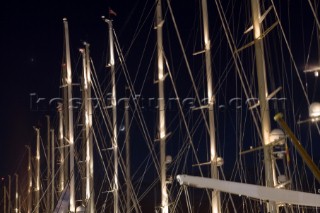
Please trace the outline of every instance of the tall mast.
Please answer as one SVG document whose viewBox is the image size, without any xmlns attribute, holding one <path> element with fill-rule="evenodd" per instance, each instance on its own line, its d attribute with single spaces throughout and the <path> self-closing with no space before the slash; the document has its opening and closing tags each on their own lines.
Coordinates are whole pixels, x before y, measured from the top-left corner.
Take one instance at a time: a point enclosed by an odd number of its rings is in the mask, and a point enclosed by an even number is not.
<svg viewBox="0 0 320 213">
<path fill-rule="evenodd" d="M 72 95 L 72 79 L 71 62 L 70 55 L 69 36 L 68 23 L 66 17 L 62 20 L 64 21 L 65 39 L 66 62 L 67 72 L 67 80 L 68 96 L 68 105 L 63 107 L 68 107 L 68 133 L 69 131 L 68 139 L 70 150 L 70 166 L 69 170 L 70 186 L 70 204 L 69 209 L 71 213 L 75 212 L 75 178 L 74 171 L 75 173 L 74 166 L 74 145 L 73 124 L 73 116 Z"/>
<path fill-rule="evenodd" d="M 125 99 L 125 137 L 126 155 L 126 212 L 129 213 L 131 212 L 131 194 L 130 183 L 131 179 L 130 159 L 130 139 L 129 114 L 129 99 Z"/>
<path fill-rule="evenodd" d="M 157 40 L 157 53 L 158 75 L 158 102 L 159 110 L 158 108 L 159 118 L 159 126 L 160 152 L 160 172 L 161 194 L 161 209 L 162 213 L 168 213 L 168 197 L 166 181 L 166 131 L 165 112 L 164 79 L 165 79 L 164 74 L 163 50 L 163 39 L 162 30 L 163 22 L 162 11 L 162 7 L 161 0 L 156 0 L 157 5 L 156 8 L 156 18 Z"/>
<path fill-rule="evenodd" d="M 86 48 L 87 56 L 86 54 L 87 67 L 86 71 L 87 71 L 88 91 L 88 98 L 87 102 L 88 108 L 88 115 L 89 137 L 88 135 L 89 141 L 88 140 L 89 146 L 89 153 L 90 161 L 89 165 L 90 185 L 89 191 L 90 189 L 90 194 L 89 205 L 90 213 L 94 213 L 95 211 L 95 201 L 94 180 L 94 162 L 93 149 L 93 145 L 92 118 L 93 114 L 92 109 L 91 84 L 92 86 L 91 77 L 90 54 L 89 47 L 89 45 L 90 44 L 86 43 Z"/>
<path fill-rule="evenodd" d="M 36 148 L 35 165 L 36 169 L 35 180 L 35 207 L 34 211 L 35 213 L 39 213 L 40 199 L 40 132 L 38 128 L 34 128 L 36 132 Z"/>
<path fill-rule="evenodd" d="M 209 32 L 208 13 L 207 4 L 207 0 L 202 0 L 203 27 L 204 31 L 204 47 L 205 55 L 206 69 L 208 104 L 209 127 L 210 133 L 209 131 L 210 143 L 210 151 L 211 173 L 211 177 L 215 179 L 219 179 L 218 169 L 217 164 L 217 155 L 216 144 L 215 131 L 214 114 L 214 110 L 215 96 L 213 86 L 213 79 L 211 59 L 211 46 Z M 212 209 L 212 213 L 220 213 L 221 211 L 220 194 L 217 190 L 213 190 L 211 200 Z"/>
<path fill-rule="evenodd" d="M 18 213 L 21 213 L 21 196 L 19 196 L 19 202 Z"/>
<path fill-rule="evenodd" d="M 15 174 L 15 205 L 14 212 L 18 212 L 19 210 L 19 197 L 18 186 L 18 182 L 19 178 L 18 174 Z"/>
<path fill-rule="evenodd" d="M 54 210 L 54 206 L 55 184 L 55 142 L 54 133 L 54 129 L 52 129 L 50 130 L 51 134 L 51 201 L 50 212 L 53 212 Z"/>
<path fill-rule="evenodd" d="M 85 197 L 87 204 L 87 208 L 90 213 L 95 213 L 94 192 L 94 185 L 93 181 L 94 177 L 93 158 L 93 149 L 92 126 L 92 114 L 91 91 L 91 72 L 90 63 L 89 44 L 84 42 L 85 48 L 82 52 L 83 62 L 83 95 L 84 107 L 85 141 L 85 154 L 86 170 L 85 193 Z"/>
<path fill-rule="evenodd" d="M 59 103 L 57 109 L 58 109 L 59 119 L 59 149 L 60 157 L 59 161 L 60 165 L 59 170 L 59 182 L 58 186 L 59 198 L 64 189 L 65 181 L 65 164 L 64 166 L 65 160 L 65 154 L 64 141 L 63 122 L 63 118 L 62 103 Z"/>
<path fill-rule="evenodd" d="M 270 122 L 269 107 L 267 98 L 268 96 L 266 76 L 266 69 L 264 55 L 263 41 L 261 38 L 260 13 L 260 7 L 259 0 L 251 0 L 251 5 L 253 20 L 254 42 L 256 57 L 256 65 L 258 82 L 259 98 L 260 106 L 261 126 L 263 139 L 264 155 L 265 176 L 266 186 L 268 187 L 272 187 L 276 184 L 275 179 L 275 171 L 274 164 L 272 158 L 272 146 L 267 146 L 270 142 L 270 131 L 271 127 Z M 267 212 L 278 212 L 277 206 L 275 202 L 270 202 L 267 206 Z"/>
<path fill-rule="evenodd" d="M 28 178 L 27 182 L 28 186 L 27 193 L 27 213 L 31 213 L 32 209 L 32 170 L 31 163 L 32 165 L 31 158 L 31 151 L 30 146 L 26 146 L 28 153 L 28 169 L 27 167 L 28 174 Z"/>
<path fill-rule="evenodd" d="M 5 183 L 3 185 L 3 213 L 7 213 L 7 189 Z"/>
<path fill-rule="evenodd" d="M 51 189 L 51 183 L 50 185 L 51 180 L 50 176 L 51 168 L 51 162 L 50 164 L 51 158 L 50 152 L 51 148 L 50 131 L 50 116 L 48 115 L 46 116 L 47 124 L 47 187 L 46 204 L 46 212 L 49 213 L 50 213 L 50 199 L 51 193 L 50 195 Z"/>
<path fill-rule="evenodd" d="M 112 82 L 112 98 L 111 102 L 112 108 L 112 126 L 113 130 L 112 147 L 114 154 L 114 176 L 113 181 L 114 181 L 113 185 L 114 201 L 114 213 L 118 213 L 119 212 L 118 181 L 118 154 L 117 133 L 117 122 L 116 101 L 116 86 L 115 73 L 115 69 L 114 64 L 115 66 L 114 52 L 113 31 L 112 21 L 107 19 L 104 20 L 108 23 L 109 29 L 109 39 L 110 57 L 108 66 L 110 66 Z"/>
<path fill-rule="evenodd" d="M 69 179 L 69 157 L 68 159 L 69 153 L 69 146 L 68 148 L 69 143 L 67 140 L 67 138 L 69 134 L 69 129 L 68 131 L 69 125 L 69 115 L 68 117 L 69 111 L 68 106 L 69 102 L 68 95 L 68 86 L 67 88 L 68 82 L 67 66 L 66 57 L 66 38 L 64 42 L 65 47 L 64 54 L 64 58 L 62 66 L 62 82 L 61 80 L 62 86 L 63 104 L 60 105 L 61 109 L 62 107 L 62 112 L 61 116 L 63 119 L 63 125 L 62 140 L 64 141 L 60 141 L 63 143 L 61 150 L 62 153 L 63 151 L 64 159 L 63 163 L 64 167 L 63 169 L 64 173 L 64 185 L 62 187 L 61 193 Z M 65 21 L 67 22 L 66 18 Z M 66 31 L 65 28 L 64 31 Z"/>
<path fill-rule="evenodd" d="M 86 70 L 87 66 L 86 65 L 86 54 L 85 49 L 81 48 L 80 47 L 80 52 L 82 56 L 82 109 L 82 163 L 81 165 L 83 173 L 82 174 L 83 176 L 81 181 L 82 187 L 82 201 L 83 205 L 87 206 L 87 204 L 89 196 L 87 196 L 88 188 L 86 188 L 90 186 L 89 181 L 89 173 L 88 166 L 89 162 L 88 157 L 88 137 L 87 133 L 88 133 L 87 129 L 88 125 L 87 126 L 88 121 L 87 106 L 87 87 Z"/>
<path fill-rule="evenodd" d="M 3 189 L 4 197 L 3 195 L 4 199 L 4 213 L 7 213 L 7 208 L 6 203 L 7 199 L 6 192 L 6 188 L 5 184 Z"/>
<path fill-rule="evenodd" d="M 8 175 L 9 180 L 8 193 L 8 213 L 11 213 L 11 177 L 12 176 Z"/>
</svg>

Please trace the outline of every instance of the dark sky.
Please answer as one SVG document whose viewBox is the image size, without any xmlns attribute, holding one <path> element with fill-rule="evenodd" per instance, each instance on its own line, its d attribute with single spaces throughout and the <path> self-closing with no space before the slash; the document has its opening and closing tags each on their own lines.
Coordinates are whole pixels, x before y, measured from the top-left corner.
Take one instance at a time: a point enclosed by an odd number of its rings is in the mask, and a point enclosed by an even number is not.
<svg viewBox="0 0 320 213">
<path fill-rule="evenodd" d="M 1 135 L 0 146 L 0 175 L 5 175 L 15 173 L 19 166 L 20 157 L 25 151 L 25 144 L 35 146 L 33 125 L 45 125 L 44 115 L 48 114 L 54 114 L 54 107 L 49 110 L 46 104 L 49 98 L 60 97 L 60 76 L 63 51 L 63 18 L 67 17 L 69 23 L 72 61 L 73 66 L 78 63 L 78 50 L 83 40 L 91 43 L 91 55 L 96 61 L 95 65 L 98 69 L 104 66 L 105 62 L 107 43 L 107 28 L 100 16 L 107 16 L 109 7 L 116 11 L 117 15 L 114 22 L 119 38 L 124 46 L 129 44 L 131 39 L 128 35 L 132 35 L 136 25 L 131 22 L 138 22 L 141 14 L 139 12 L 144 5 L 144 1 L 136 1 L 122 0 L 118 1 L 106 0 L 99 0 L 95 1 L 85 0 L 54 1 L 46 2 L 36 0 L 26 1 L 18 0 L 16 1 L 6 1 L 1 5 L 0 20 L 1 29 L 0 38 L 2 42 L 0 62 L 1 66 L 1 114 L 0 131 Z M 34 104 L 37 98 L 45 98 L 44 105 L 39 108 Z M 181 23 L 188 25 L 185 21 Z"/>
<path fill-rule="evenodd" d="M 32 125 L 37 125 L 43 122 L 43 115 L 49 113 L 44 110 L 43 112 L 36 110 L 30 105 L 35 99 L 31 100 L 30 94 L 35 93 L 40 97 L 48 99 L 59 95 L 60 73 L 60 69 L 63 51 L 63 17 L 67 17 L 71 24 L 70 28 L 76 30 L 72 32 L 71 42 L 78 44 L 83 40 L 97 39 L 94 35 L 99 27 L 103 30 L 104 24 L 100 17 L 107 14 L 109 3 L 105 0 L 94 1 L 96 2 L 82 0 L 78 1 L 73 0 L 69 1 L 56 1 L 46 2 L 34 0 L 28 1 L 6 1 L 1 4 L 0 23 L 1 28 L 0 39 L 2 41 L 0 62 L 1 66 L 1 117 L 0 166 L 0 175 L 4 175 L 15 172 L 19 163 L 20 157 L 25 151 L 24 144 L 31 144 L 34 142 Z M 101 33 L 101 35 L 98 39 L 106 34 Z M 95 22 L 100 23 L 94 25 Z"/>
</svg>

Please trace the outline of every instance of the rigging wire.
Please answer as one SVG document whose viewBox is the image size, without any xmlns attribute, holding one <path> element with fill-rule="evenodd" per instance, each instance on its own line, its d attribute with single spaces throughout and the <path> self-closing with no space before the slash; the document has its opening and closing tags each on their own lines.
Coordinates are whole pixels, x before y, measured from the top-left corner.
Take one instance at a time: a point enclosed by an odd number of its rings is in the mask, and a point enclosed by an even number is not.
<svg viewBox="0 0 320 213">
<path fill-rule="evenodd" d="M 197 101 L 198 101 L 199 105 L 201 105 L 201 102 L 200 97 L 198 93 L 196 85 L 193 77 L 189 63 L 184 49 L 182 41 L 180 35 L 175 19 L 171 6 L 170 2 L 171 1 L 167 0 L 167 2 L 170 13 L 174 26 L 178 39 L 181 50 L 183 54 L 189 75 L 192 82 L 192 86 L 193 86 Z M 201 112 L 203 117 L 204 122 L 206 126 L 206 128 L 209 134 L 209 127 L 207 122 L 205 118 L 205 115 L 203 109 L 200 109 Z"/>
<path fill-rule="evenodd" d="M 215 0 L 216 5 L 218 10 L 219 16 L 221 20 L 225 33 L 232 56 L 233 57 L 235 66 L 238 73 L 238 76 L 240 80 L 246 96 L 246 97 L 248 101 L 250 97 L 253 97 L 250 90 L 245 89 L 250 87 L 244 85 L 249 85 L 249 84 L 245 75 L 242 75 L 241 70 L 244 74 L 241 61 L 239 55 L 236 51 L 236 47 L 230 31 L 229 26 L 226 20 L 226 19 L 220 0 Z M 250 110 L 251 114 L 252 112 L 252 117 L 256 126 L 256 129 L 260 138 L 261 140 L 262 138 L 261 131 L 257 121 L 256 117 L 260 118 L 260 116 L 259 115 L 255 115 L 255 110 Z"/>
</svg>

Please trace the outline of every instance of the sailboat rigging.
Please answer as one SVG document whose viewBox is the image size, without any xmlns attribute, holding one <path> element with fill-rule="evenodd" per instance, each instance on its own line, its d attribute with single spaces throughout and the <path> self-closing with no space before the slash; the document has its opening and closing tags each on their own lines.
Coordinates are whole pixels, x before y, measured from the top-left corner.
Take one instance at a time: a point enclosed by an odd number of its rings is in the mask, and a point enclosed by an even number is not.
<svg viewBox="0 0 320 213">
<path fill-rule="evenodd" d="M 3 188 L 3 212 L 81 212 L 85 213 L 106 212 L 159 212 L 164 213 L 193 212 L 268 212 L 273 213 L 292 212 L 317 212 L 320 206 L 319 185 L 319 156 L 316 151 L 320 145 L 314 142 L 319 139 L 320 133 L 317 123 L 320 115 L 320 104 L 310 102 L 320 97 L 308 93 L 317 86 L 317 79 L 311 79 L 306 73 L 320 71 L 317 66 L 303 66 L 309 68 L 298 70 L 297 57 L 305 57 L 307 62 L 313 49 L 311 43 L 307 57 L 297 54 L 292 41 L 296 39 L 289 21 L 292 15 L 281 3 L 272 1 L 250 0 L 244 2 L 200 0 L 183 4 L 171 1 L 149 0 L 137 2 L 130 16 L 125 22 L 103 17 L 100 28 L 106 36 L 101 40 L 81 41 L 80 51 L 73 53 L 74 45 L 70 41 L 68 19 L 63 19 L 64 40 L 61 73 L 61 97 L 47 120 L 47 126 L 43 130 L 41 125 L 34 126 L 34 144 L 26 147 L 27 157 L 25 175 L 17 174 L 14 179 L 16 183 L 11 190 L 11 175 Z M 314 28 L 319 25 L 315 10 L 319 1 L 302 3 L 311 7 L 308 15 L 314 23 Z M 308 114 L 309 118 L 300 121 L 299 114 Z M 270 119 L 279 112 L 283 112 L 283 117 L 276 116 L 276 120 Z M 46 137 L 46 150 L 42 138 L 44 132 Z M 99 67 L 96 58 L 102 58 Z M 80 59 L 75 63 L 76 53 Z M 71 29 L 70 38 L 74 36 Z M 99 48 L 104 50 L 98 53 Z"/>
</svg>

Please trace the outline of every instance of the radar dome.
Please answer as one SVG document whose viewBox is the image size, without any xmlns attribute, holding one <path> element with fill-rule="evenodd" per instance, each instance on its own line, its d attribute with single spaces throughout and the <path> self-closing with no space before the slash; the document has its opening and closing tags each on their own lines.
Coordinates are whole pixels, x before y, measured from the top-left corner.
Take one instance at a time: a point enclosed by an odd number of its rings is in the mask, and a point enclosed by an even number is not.
<svg viewBox="0 0 320 213">
<path fill-rule="evenodd" d="M 282 138 L 283 138 L 284 140 L 285 136 L 284 132 L 280 129 L 275 129 L 271 131 L 270 136 L 270 143 L 276 142 L 278 140 Z M 281 143 L 280 140 L 279 143 Z"/>
<path fill-rule="evenodd" d="M 85 213 L 85 207 L 83 206 L 78 206 L 76 209 L 76 213 Z"/>
<path fill-rule="evenodd" d="M 309 107 L 309 117 L 313 118 L 316 117 L 320 116 L 320 104 L 319 102 L 316 102 L 312 103 Z"/>
</svg>

